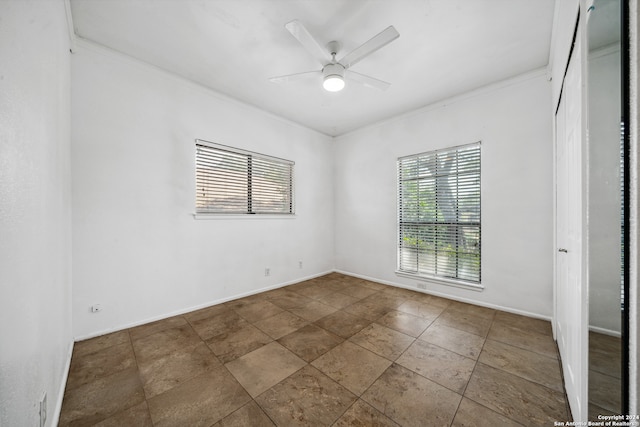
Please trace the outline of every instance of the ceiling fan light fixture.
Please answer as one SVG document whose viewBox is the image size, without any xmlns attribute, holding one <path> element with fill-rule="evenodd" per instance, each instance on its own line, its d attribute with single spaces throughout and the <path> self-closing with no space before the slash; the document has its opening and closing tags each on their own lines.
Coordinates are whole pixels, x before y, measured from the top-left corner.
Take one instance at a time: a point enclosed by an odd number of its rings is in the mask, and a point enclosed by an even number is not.
<svg viewBox="0 0 640 427">
<path fill-rule="evenodd" d="M 323 79 L 323 88 L 330 92 L 337 92 L 343 90 L 345 86 L 345 71 L 361 60 L 399 37 L 399 33 L 394 27 L 390 26 L 340 59 L 335 58 L 341 48 L 341 42 L 331 41 L 323 48 L 299 20 L 294 20 L 287 23 L 285 27 L 297 41 L 323 65 L 322 71 L 312 71 L 273 77 L 268 80 L 275 82 L 285 82 L 301 78 L 315 76 L 322 73 Z M 349 78 L 365 86 L 385 91 L 391 84 L 350 70 Z"/>
<path fill-rule="evenodd" d="M 344 88 L 345 84 L 343 77 L 339 75 L 329 75 L 324 78 L 323 84 L 323 88 L 327 91 L 332 92 L 336 92 L 340 91 Z"/>
<path fill-rule="evenodd" d="M 341 90 L 345 87 L 344 75 L 345 69 L 341 64 L 337 63 L 331 63 L 326 65 L 323 69 L 323 88 L 330 92 L 337 92 Z"/>
</svg>

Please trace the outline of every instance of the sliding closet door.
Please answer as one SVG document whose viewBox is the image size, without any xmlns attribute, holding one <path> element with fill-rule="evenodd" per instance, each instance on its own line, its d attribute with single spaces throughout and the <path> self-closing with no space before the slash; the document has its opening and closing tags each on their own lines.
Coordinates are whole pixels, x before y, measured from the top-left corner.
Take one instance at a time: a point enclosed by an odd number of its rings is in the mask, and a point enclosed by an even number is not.
<svg viewBox="0 0 640 427">
<path fill-rule="evenodd" d="M 584 75 L 582 31 L 580 24 L 576 31 L 575 41 L 564 82 L 560 101 L 556 115 L 556 308 L 556 335 L 561 356 L 566 389 L 573 417 L 577 421 L 587 421 L 588 322 L 586 252 L 586 153 L 584 117 L 584 91 L 583 87 Z"/>
</svg>

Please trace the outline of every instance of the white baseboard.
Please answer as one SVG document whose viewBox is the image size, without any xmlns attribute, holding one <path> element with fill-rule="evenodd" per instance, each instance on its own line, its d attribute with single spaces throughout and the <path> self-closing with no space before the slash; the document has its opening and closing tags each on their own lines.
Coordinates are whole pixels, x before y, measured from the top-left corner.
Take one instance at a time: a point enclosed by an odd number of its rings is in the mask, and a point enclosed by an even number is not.
<svg viewBox="0 0 640 427">
<path fill-rule="evenodd" d="M 589 330 L 590 332 L 594 332 L 602 334 L 619 338 L 621 338 L 621 332 L 619 331 L 615 331 L 595 326 L 589 326 Z"/>
<path fill-rule="evenodd" d="M 51 426 L 58 426 L 62 407 L 66 385 L 70 368 L 74 345 L 74 341 L 72 339 L 69 344 L 67 352 L 65 365 L 63 373 L 63 377 L 58 391 L 58 397 L 56 401 L 56 405 L 53 412 L 53 417 L 51 421 Z"/>
<path fill-rule="evenodd" d="M 266 287 L 235 295 L 207 302 L 161 315 L 130 323 L 120 326 L 99 331 L 89 334 L 75 337 L 74 340 L 77 342 L 116 332 L 138 326 L 191 312 L 197 310 L 205 308 L 237 299 L 272 290 L 318 277 L 334 272 L 334 270 L 329 270 L 324 272 L 319 273 Z"/>
<path fill-rule="evenodd" d="M 524 316 L 543 320 L 551 322 L 551 317 L 539 314 L 511 308 L 494 304 L 479 301 L 471 299 L 454 296 L 438 292 L 416 288 L 393 282 L 345 271 L 339 270 L 335 270 L 336 272 L 370 281 L 413 291 L 457 301 L 502 311 Z"/>
<path fill-rule="evenodd" d="M 539 314 L 504 306 L 451 295 L 407 286 L 402 284 L 377 278 L 337 269 L 334 269 L 258 289 L 224 298 L 218 299 L 194 306 L 182 309 L 165 314 L 130 323 L 125 325 L 100 331 L 83 336 L 75 337 L 76 342 L 112 333 L 179 315 L 237 299 L 280 288 L 286 286 L 325 275 L 334 272 L 383 284 L 426 294 L 475 305 L 551 322 L 551 317 Z M 615 332 L 596 328 L 594 331 L 615 336 Z"/>
</svg>

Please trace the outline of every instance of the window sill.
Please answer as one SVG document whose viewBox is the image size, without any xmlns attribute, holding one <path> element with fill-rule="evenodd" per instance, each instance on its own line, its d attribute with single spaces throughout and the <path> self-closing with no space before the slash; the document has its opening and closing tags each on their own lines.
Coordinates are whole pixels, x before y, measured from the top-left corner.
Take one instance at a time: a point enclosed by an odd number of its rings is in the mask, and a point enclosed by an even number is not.
<svg viewBox="0 0 640 427">
<path fill-rule="evenodd" d="M 194 219 L 199 220 L 229 220 L 248 219 L 252 220 L 259 219 L 287 219 L 285 220 L 295 219 L 296 215 L 294 214 L 202 214 L 192 213 Z"/>
<path fill-rule="evenodd" d="M 425 276 L 396 270 L 395 274 L 399 276 L 441 285 L 451 286 L 475 291 L 480 292 L 484 290 L 484 286 L 479 283 L 469 282 L 461 280 L 451 279 L 433 276 Z"/>
</svg>

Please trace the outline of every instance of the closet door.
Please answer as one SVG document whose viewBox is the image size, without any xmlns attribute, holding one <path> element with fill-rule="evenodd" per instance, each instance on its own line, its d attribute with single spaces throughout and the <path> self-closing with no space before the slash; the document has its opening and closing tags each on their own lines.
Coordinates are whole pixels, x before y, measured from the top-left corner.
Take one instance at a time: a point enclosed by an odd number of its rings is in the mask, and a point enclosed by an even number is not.
<svg viewBox="0 0 640 427">
<path fill-rule="evenodd" d="M 556 300 L 555 321 L 557 342 L 561 356 L 566 390 L 574 421 L 587 421 L 588 353 L 588 326 L 586 240 L 586 153 L 584 117 L 584 58 L 581 25 L 576 30 L 575 42 L 565 77 L 561 97 L 556 116 L 556 276 L 555 280 Z"/>
</svg>

